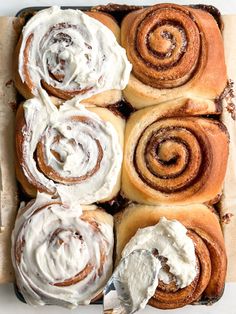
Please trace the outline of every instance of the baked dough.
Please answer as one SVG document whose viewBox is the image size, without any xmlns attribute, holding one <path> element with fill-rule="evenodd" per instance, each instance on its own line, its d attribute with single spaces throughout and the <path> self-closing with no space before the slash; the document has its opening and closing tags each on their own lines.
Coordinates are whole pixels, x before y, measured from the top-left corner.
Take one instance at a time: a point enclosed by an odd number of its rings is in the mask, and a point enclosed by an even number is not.
<svg viewBox="0 0 236 314">
<path fill-rule="evenodd" d="M 116 264 L 120 260 L 122 251 L 131 238 L 133 237 L 139 228 L 143 228 L 157 224 L 161 217 L 165 217 L 170 220 L 176 219 L 186 227 L 190 231 L 190 236 L 194 241 L 196 250 L 196 254 L 200 262 L 208 263 L 210 260 L 210 269 L 205 265 L 208 269 L 206 274 L 201 279 L 201 271 L 203 271 L 203 266 L 201 266 L 200 271 L 199 283 L 193 293 L 193 299 L 191 296 L 191 287 L 187 287 L 173 292 L 172 287 L 166 287 L 166 285 L 159 285 L 154 296 L 150 301 L 150 305 L 160 308 L 176 308 L 201 299 L 210 302 L 217 301 L 222 295 L 224 288 L 227 265 L 227 261 L 222 231 L 219 222 L 218 218 L 212 209 L 202 204 L 185 205 L 177 206 L 150 206 L 134 204 L 129 206 L 122 212 L 116 215 L 115 220 L 116 240 Z M 204 291 L 199 294 L 199 284 Z M 205 245 L 207 250 L 201 248 Z M 206 283 L 205 281 L 208 276 L 209 280 Z M 197 300 L 195 298 L 197 294 Z"/>
<path fill-rule="evenodd" d="M 133 66 L 133 71 L 128 85 L 124 91 L 124 95 L 126 99 L 134 108 L 138 109 L 157 104 L 173 99 L 183 97 L 186 102 L 193 97 L 197 97 L 201 99 L 200 101 L 214 100 L 221 94 L 226 85 L 227 79 L 226 69 L 222 36 L 217 24 L 212 15 L 205 11 L 175 4 L 158 4 L 153 6 L 132 12 L 126 16 L 122 22 L 121 31 L 121 44 L 126 49 L 128 58 Z"/>
<path fill-rule="evenodd" d="M 212 113 L 217 111 L 217 107 L 214 102 L 209 103 L 209 107 L 205 106 L 200 107 L 192 102 L 183 105 L 181 101 L 172 101 L 140 110 L 132 114 L 127 123 L 125 133 L 125 140 L 122 181 L 122 191 L 127 198 L 136 202 L 143 204 L 157 205 L 158 204 L 184 204 L 217 202 L 221 193 L 227 164 L 229 140 L 228 133 L 226 127 L 219 121 L 207 118 L 199 117 L 202 112 L 207 113 Z"/>
</svg>

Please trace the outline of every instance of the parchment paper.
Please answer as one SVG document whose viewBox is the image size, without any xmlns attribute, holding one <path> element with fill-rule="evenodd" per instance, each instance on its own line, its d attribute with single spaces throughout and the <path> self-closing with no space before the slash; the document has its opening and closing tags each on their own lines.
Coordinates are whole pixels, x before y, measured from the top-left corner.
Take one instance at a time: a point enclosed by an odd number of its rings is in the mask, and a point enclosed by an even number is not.
<svg viewBox="0 0 236 314">
<path fill-rule="evenodd" d="M 14 281 L 14 276 L 11 264 L 10 254 L 11 238 L 11 231 L 13 227 L 18 205 L 17 194 L 17 188 L 14 167 L 14 119 L 15 115 L 13 111 L 16 101 L 16 92 L 11 81 L 12 77 L 12 55 L 16 42 L 16 32 L 13 27 L 13 22 L 16 18 L 0 17 L 0 113 L 0 159 L 2 171 L 2 180 L 3 190 L 1 193 L 1 206 L 3 225 L 6 227 L 0 235 L 0 284 Z M 233 214 L 228 224 L 223 223 L 223 228 L 228 259 L 228 264 L 227 281 L 236 282 L 236 123 L 231 117 L 230 113 L 227 111 L 225 102 L 222 118 L 228 129 L 230 134 L 230 153 L 227 172 L 224 187 L 224 193 L 221 204 L 221 216 L 224 221 L 227 213 Z M 236 37 L 235 33 L 236 25 L 236 15 L 223 16 L 225 27 L 223 33 L 224 40 L 226 61 L 228 69 L 228 76 L 236 82 Z"/>
<path fill-rule="evenodd" d="M 10 256 L 11 238 L 11 231 L 14 224 L 15 216 L 17 208 L 17 190 L 14 167 L 14 122 L 15 114 L 13 110 L 16 104 L 16 93 L 12 81 L 12 55 L 16 40 L 16 34 L 13 28 L 13 18 L 4 17 L 0 17 L 0 97 L 0 155 L 2 187 L 2 191 L 0 192 L 1 204 L 1 217 L 4 228 L 0 234 L 0 283 L 4 283 L 13 281 L 14 277 Z"/>
<path fill-rule="evenodd" d="M 224 104 L 222 119 L 228 129 L 230 137 L 230 141 L 229 150 L 230 150 L 228 164 L 224 186 L 224 192 L 221 205 L 223 226 L 228 259 L 228 264 L 227 281 L 236 282 L 236 121 L 232 119 L 231 115 L 227 109 L 227 103 Z M 225 55 L 228 73 L 228 77 L 234 81 L 234 94 L 236 95 L 235 85 L 236 83 L 236 36 L 235 32 L 236 28 L 236 15 L 223 16 L 224 26 L 223 36 L 224 38 Z M 230 219 L 228 224 L 224 223 L 224 217 L 229 214 L 234 214 Z M 234 103 L 236 104 L 236 99 L 234 99 Z"/>
</svg>

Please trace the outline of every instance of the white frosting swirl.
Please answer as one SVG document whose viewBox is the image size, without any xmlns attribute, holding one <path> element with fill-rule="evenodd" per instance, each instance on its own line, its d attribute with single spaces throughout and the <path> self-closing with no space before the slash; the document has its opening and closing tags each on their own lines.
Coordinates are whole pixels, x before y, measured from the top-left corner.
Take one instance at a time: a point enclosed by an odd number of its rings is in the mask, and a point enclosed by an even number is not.
<svg viewBox="0 0 236 314">
<path fill-rule="evenodd" d="M 118 44 L 114 35 L 111 30 L 95 19 L 90 17 L 79 10 L 61 10 L 59 7 L 55 6 L 39 12 L 31 18 L 23 29 L 23 34 L 19 57 L 19 74 L 24 83 L 26 79 L 26 68 L 34 86 L 33 94 L 38 96 L 38 91 L 41 87 L 41 80 L 43 80 L 49 85 L 55 88 L 66 91 L 83 91 L 83 98 L 87 98 L 93 94 L 112 89 L 122 90 L 126 87 L 132 67 L 127 58 L 125 50 Z M 29 39 L 30 41 L 30 47 L 27 64 L 25 64 L 24 55 Z"/>
<path fill-rule="evenodd" d="M 39 195 L 36 200 L 28 204 L 26 211 L 23 207 L 23 214 L 17 217 L 15 228 L 12 235 L 12 259 L 16 275 L 17 283 L 27 303 L 33 305 L 53 304 L 73 308 L 80 304 L 88 304 L 92 298 L 98 295 L 102 290 L 112 271 L 113 235 L 113 228 L 112 224 L 99 221 L 96 217 L 92 218 L 92 209 L 88 219 L 81 214 L 82 210 L 80 206 L 68 208 L 46 196 Z M 103 215 L 111 216 L 105 213 Z"/>
<path fill-rule="evenodd" d="M 100 118 L 97 114 L 87 110 L 82 106 L 78 108 L 67 105 L 62 106 L 58 109 L 50 102 L 50 98 L 45 97 L 46 106 L 40 99 L 34 98 L 29 100 L 24 103 L 24 108 L 26 124 L 22 130 L 24 138 L 22 145 L 24 163 L 22 167 L 25 175 L 30 182 L 39 189 L 52 194 L 58 192 L 63 201 L 70 200 L 71 203 L 74 199 L 82 204 L 90 204 L 109 197 L 118 179 L 120 173 L 122 160 L 122 151 L 117 132 L 110 122 L 106 122 Z M 40 163 L 35 161 L 35 152 L 37 152 L 37 161 L 43 160 L 43 166 L 48 167 L 47 171 L 40 167 Z"/>
<path fill-rule="evenodd" d="M 156 288 L 158 284 L 158 274 L 162 266 L 160 262 L 150 251 L 144 250 L 135 250 L 121 260 L 118 266 L 115 270 L 113 274 L 113 281 L 117 291 L 121 305 L 125 308 L 127 313 L 134 313 L 140 309 L 144 309 L 149 299 L 154 295 Z M 121 289 L 123 286 L 123 290 Z"/>
<path fill-rule="evenodd" d="M 166 284 L 168 284 L 174 280 L 178 288 L 183 288 L 189 285 L 195 278 L 197 274 L 197 268 L 195 250 L 194 244 L 191 238 L 187 234 L 187 230 L 178 220 L 167 220 L 164 216 L 156 225 L 140 229 L 137 232 L 126 245 L 122 253 L 123 258 L 135 250 L 141 249 L 152 250 L 156 249 L 158 252 L 158 256 L 166 258 L 165 264 L 169 266 L 169 271 L 162 267 L 159 272 L 158 278 Z M 131 273 L 129 277 L 133 278 L 134 277 Z M 136 268 L 133 272 L 137 273 Z M 141 277 L 143 274 L 139 274 Z"/>
</svg>

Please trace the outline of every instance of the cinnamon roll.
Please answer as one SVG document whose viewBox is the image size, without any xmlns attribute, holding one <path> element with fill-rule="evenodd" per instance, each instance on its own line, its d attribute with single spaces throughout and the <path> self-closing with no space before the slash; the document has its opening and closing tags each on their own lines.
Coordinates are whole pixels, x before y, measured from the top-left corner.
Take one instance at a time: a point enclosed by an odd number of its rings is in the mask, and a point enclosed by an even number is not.
<svg viewBox="0 0 236 314">
<path fill-rule="evenodd" d="M 85 210 L 78 205 L 75 207 L 68 207 L 56 200 L 51 199 L 47 196 L 40 195 L 37 199 L 30 202 L 25 207 L 20 209 L 12 236 L 12 260 L 15 270 L 17 286 L 28 304 L 35 305 L 41 305 L 50 304 L 73 308 L 81 304 L 88 304 L 93 299 L 100 296 L 103 288 L 112 272 L 113 236 L 113 217 L 99 209 Z"/>
<path fill-rule="evenodd" d="M 32 98 L 19 107 L 16 118 L 16 156 L 17 162 L 16 169 L 17 177 L 25 192 L 31 196 L 35 196 L 37 191 L 59 195 L 63 201 L 74 198 L 82 204 L 90 204 L 94 202 L 109 200 L 116 196 L 120 188 L 120 178 L 122 158 L 124 129 L 124 120 L 105 108 L 86 108 L 80 105 L 78 109 L 73 105 L 64 104 L 58 108 L 46 97 L 43 101 L 38 98 Z"/>
<path fill-rule="evenodd" d="M 122 22 L 121 31 L 121 40 L 122 46 L 126 49 L 129 61 L 133 64 L 133 71 L 127 87 L 124 91 L 125 98 L 137 109 L 152 105 L 158 104 L 167 100 L 183 97 L 187 101 L 193 97 L 202 98 L 202 101 L 217 98 L 226 86 L 227 78 L 222 37 L 216 21 L 211 14 L 202 10 L 174 4 L 158 4 L 151 7 L 135 11 L 127 15 Z"/>
<path fill-rule="evenodd" d="M 117 263 L 123 257 L 138 249 L 147 249 L 152 251 L 160 261 L 160 269 L 158 277 L 158 284 L 155 293 L 148 303 L 156 308 L 167 309 L 176 308 L 202 300 L 211 303 L 218 300 L 222 295 L 224 288 L 227 264 L 224 241 L 218 218 L 208 207 L 202 204 L 194 204 L 186 206 L 156 206 L 132 205 L 125 209 L 125 211 L 117 215 L 116 220 L 117 246 L 116 244 Z M 144 275 L 139 272 L 139 276 Z"/>
<path fill-rule="evenodd" d="M 229 140 L 226 127 L 220 122 L 212 119 L 195 116 L 197 108 L 191 104 L 184 106 L 176 101 L 155 106 L 140 110 L 132 114 L 128 121 L 126 126 L 122 182 L 122 190 L 126 198 L 142 204 L 187 204 L 199 202 L 202 203 L 209 202 L 213 203 L 217 201 L 221 192 L 227 164 Z M 208 107 L 207 111 L 211 113 L 213 108 Z"/>
<path fill-rule="evenodd" d="M 15 82 L 19 91 L 25 98 L 29 98 L 39 95 L 39 89 L 44 88 L 49 94 L 65 100 L 70 99 L 76 96 L 83 99 L 88 98 L 95 94 L 105 92 L 105 94 L 98 96 L 99 102 L 106 103 L 116 102 L 120 100 L 121 96 L 121 90 L 124 89 L 128 82 L 131 66 L 127 59 L 125 51 L 118 43 L 120 30 L 114 19 L 107 14 L 98 12 L 89 12 L 86 14 L 78 10 L 62 10 L 57 6 L 40 11 L 31 18 L 23 29 L 21 37 L 16 48 L 15 65 Z"/>
</svg>

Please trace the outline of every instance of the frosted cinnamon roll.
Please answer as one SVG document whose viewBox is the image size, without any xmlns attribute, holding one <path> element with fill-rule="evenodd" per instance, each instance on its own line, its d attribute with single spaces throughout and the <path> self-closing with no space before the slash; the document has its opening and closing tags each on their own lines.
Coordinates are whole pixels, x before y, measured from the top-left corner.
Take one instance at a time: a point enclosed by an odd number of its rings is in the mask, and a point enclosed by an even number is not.
<svg viewBox="0 0 236 314">
<path fill-rule="evenodd" d="M 16 149 L 17 163 L 16 170 L 18 179 L 26 193 L 31 196 L 35 196 L 37 191 L 49 193 L 50 195 L 59 194 L 63 201 L 75 199 L 82 204 L 90 204 L 98 201 L 109 200 L 116 196 L 120 188 L 120 176 L 122 159 L 124 123 L 123 119 L 115 115 L 109 110 L 105 108 L 86 108 L 82 106 L 75 108 L 74 105 L 69 106 L 64 104 L 58 108 L 52 103 L 50 98 L 45 98 L 44 101 L 33 97 L 18 108 L 16 120 Z"/>
<path fill-rule="evenodd" d="M 196 108 L 190 104 L 187 106 L 178 105 L 178 101 L 159 105 L 140 110 L 132 114 L 128 121 L 126 126 L 122 182 L 122 190 L 124 194 L 128 199 L 144 204 L 187 204 L 199 202 L 204 203 L 216 203 L 221 192 L 227 164 L 229 140 L 226 127 L 220 122 L 212 119 L 194 116 L 194 111 L 196 115 Z"/>
<path fill-rule="evenodd" d="M 121 31 L 121 40 L 122 46 L 126 49 L 128 58 L 133 66 L 133 71 L 128 85 L 124 92 L 125 98 L 137 109 L 152 105 L 158 104 L 167 100 L 183 97 L 187 101 L 189 98 L 196 97 L 202 98 L 203 100 L 214 99 L 218 97 L 226 86 L 227 78 L 222 37 L 220 31 L 216 22 L 212 15 L 205 11 L 175 4 L 158 4 L 151 7 L 135 11 L 127 15 L 122 22 Z"/>
<path fill-rule="evenodd" d="M 41 196 L 26 205 L 25 207 L 20 209 L 12 236 L 12 260 L 15 270 L 17 286 L 28 304 L 33 305 L 41 305 L 50 304 L 73 308 L 81 304 L 87 304 L 93 299 L 99 297 L 103 288 L 112 272 L 113 236 L 113 217 L 99 209 L 85 210 L 78 205 L 75 207 L 68 207 L 64 206 L 58 201 L 53 200 L 48 197 Z"/>
<path fill-rule="evenodd" d="M 211 303 L 218 300 L 222 295 L 224 288 L 227 265 L 227 261 L 223 236 L 218 219 L 214 213 L 206 206 L 201 204 L 194 204 L 186 206 L 155 206 L 133 205 L 125 209 L 125 211 L 117 215 L 115 221 L 117 238 L 116 251 L 118 264 L 121 257 L 124 257 L 136 250 L 144 249 L 152 251 L 159 261 L 158 284 L 155 293 L 150 298 L 149 304 L 155 307 L 163 309 L 169 309 L 181 307 L 196 302 L 200 300 Z M 139 278 L 145 275 L 144 270 L 134 269 L 128 278 L 135 280 L 135 273 L 139 272 Z M 137 294 L 141 292 L 143 287 L 137 287 Z"/>
<path fill-rule="evenodd" d="M 57 6 L 40 11 L 31 18 L 23 29 L 22 34 L 16 49 L 15 79 L 17 88 L 25 98 L 30 98 L 39 94 L 39 89 L 43 88 L 50 94 L 62 99 L 70 99 L 76 96 L 80 98 L 88 98 L 95 94 L 105 91 L 105 99 L 101 100 L 106 103 L 106 98 L 114 103 L 121 98 L 121 90 L 124 89 L 128 82 L 131 66 L 127 59 L 125 51 L 118 43 L 116 38 L 119 38 L 119 28 L 113 18 L 106 14 L 97 12 L 90 12 L 86 14 L 78 10 L 62 10 Z M 99 98 L 103 98 L 102 94 Z"/>
</svg>

